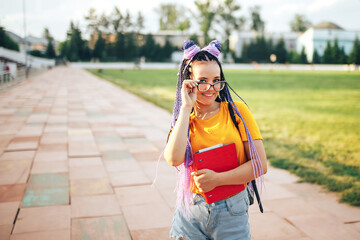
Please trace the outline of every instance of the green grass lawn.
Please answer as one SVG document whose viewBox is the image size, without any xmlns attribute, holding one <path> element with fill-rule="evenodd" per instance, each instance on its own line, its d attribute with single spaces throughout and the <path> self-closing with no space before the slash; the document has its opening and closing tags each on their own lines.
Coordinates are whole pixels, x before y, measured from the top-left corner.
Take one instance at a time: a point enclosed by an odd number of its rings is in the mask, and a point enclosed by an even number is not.
<svg viewBox="0 0 360 240">
<path fill-rule="evenodd" d="M 331 191 L 340 192 L 341 200 L 355 206 L 360 206 L 360 73 L 348 72 L 334 72 L 256 71 L 228 70 L 224 69 L 226 79 L 239 95 L 247 102 L 257 121 L 263 136 L 268 158 L 273 166 L 289 170 L 299 176 L 305 181 L 324 185 Z M 177 75 L 177 70 L 103 70 L 102 74 L 94 70 L 88 71 L 142 97 L 171 112 L 173 105 Z M 238 98 L 232 93 L 234 99 Z"/>
</svg>

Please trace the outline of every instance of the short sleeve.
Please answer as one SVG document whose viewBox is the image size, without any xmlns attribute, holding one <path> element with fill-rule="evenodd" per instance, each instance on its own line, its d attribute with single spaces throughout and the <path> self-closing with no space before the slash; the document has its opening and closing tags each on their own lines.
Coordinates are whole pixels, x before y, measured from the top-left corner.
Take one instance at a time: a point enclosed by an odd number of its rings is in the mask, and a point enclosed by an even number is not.
<svg viewBox="0 0 360 240">
<path fill-rule="evenodd" d="M 235 102 L 235 104 L 241 115 L 244 120 L 247 127 L 253 140 L 259 139 L 263 139 L 260 133 L 260 131 L 256 122 L 252 114 L 246 104 L 242 102 Z M 235 114 L 237 122 L 239 123 L 239 128 L 242 141 L 248 141 L 246 131 L 241 119 Z"/>
</svg>

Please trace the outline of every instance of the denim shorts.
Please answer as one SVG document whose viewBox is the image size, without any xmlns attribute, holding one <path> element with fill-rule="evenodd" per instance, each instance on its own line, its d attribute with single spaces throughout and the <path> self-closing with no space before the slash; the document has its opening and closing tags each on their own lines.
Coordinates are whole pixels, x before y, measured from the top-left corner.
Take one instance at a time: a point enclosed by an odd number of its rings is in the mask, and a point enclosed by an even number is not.
<svg viewBox="0 0 360 240">
<path fill-rule="evenodd" d="M 208 204 L 202 196 L 194 193 L 193 202 L 190 206 L 190 217 L 189 219 L 181 212 L 183 211 L 176 210 L 174 214 L 172 225 L 170 232 L 170 238 L 178 239 L 183 238 L 189 240 L 251 240 L 248 218 L 249 201 L 246 189 L 227 199 L 221 200 L 214 203 Z"/>
</svg>

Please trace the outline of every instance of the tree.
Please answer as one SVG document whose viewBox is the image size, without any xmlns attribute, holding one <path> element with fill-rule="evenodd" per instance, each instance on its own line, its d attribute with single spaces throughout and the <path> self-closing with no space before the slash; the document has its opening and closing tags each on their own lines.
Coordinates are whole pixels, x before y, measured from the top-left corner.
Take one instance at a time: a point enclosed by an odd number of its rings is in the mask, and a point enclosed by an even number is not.
<svg viewBox="0 0 360 240">
<path fill-rule="evenodd" d="M 188 11 L 186 8 L 180 5 L 177 5 L 173 3 L 169 3 L 165 4 L 161 4 L 157 9 L 154 10 L 159 14 L 159 20 L 160 30 L 179 30 L 184 31 L 189 29 L 190 27 L 190 21 L 186 15 Z"/>
<path fill-rule="evenodd" d="M 190 36 L 190 40 L 191 40 L 197 45 L 199 45 L 200 44 L 198 38 L 197 34 L 193 34 Z"/>
<path fill-rule="evenodd" d="M 125 42 L 124 60 L 129 61 L 130 61 L 134 60 L 137 55 L 137 46 L 135 43 L 134 33 L 130 32 L 124 34 Z"/>
<path fill-rule="evenodd" d="M 113 29 L 114 33 L 123 31 L 122 30 L 123 23 L 123 16 L 121 12 L 118 7 L 115 6 L 111 15 L 110 19 Z"/>
<path fill-rule="evenodd" d="M 190 20 L 189 19 L 185 19 L 185 20 L 179 23 L 177 27 L 177 29 L 181 31 L 185 31 L 189 29 L 191 25 L 190 22 Z"/>
<path fill-rule="evenodd" d="M 242 47 L 241 55 L 242 61 L 243 63 L 244 61 L 244 63 L 249 61 L 248 56 L 248 46 L 244 40 Z"/>
<path fill-rule="evenodd" d="M 339 58 L 338 63 L 341 64 L 347 64 L 348 62 L 348 57 L 345 52 L 344 47 L 341 47 L 340 51 L 339 52 Z"/>
<path fill-rule="evenodd" d="M 263 34 L 265 26 L 265 24 L 260 15 L 260 10 L 261 10 L 260 6 L 255 6 L 252 8 L 250 8 L 251 16 L 251 29 L 257 32 L 258 33 Z"/>
<path fill-rule="evenodd" d="M 91 34 L 98 33 L 99 29 L 99 25 L 98 16 L 97 17 L 95 8 L 90 8 L 88 13 L 89 14 L 85 16 L 85 20 L 88 22 L 87 27 L 87 32 L 88 30 Z"/>
<path fill-rule="evenodd" d="M 222 48 L 223 48 L 224 57 L 226 58 L 227 53 L 230 52 L 229 40 L 232 30 L 236 29 L 240 29 L 243 25 L 245 21 L 246 20 L 242 17 L 235 17 L 237 11 L 239 11 L 241 7 L 236 2 L 236 0 L 225 0 L 223 4 L 224 5 L 220 5 L 219 9 L 221 20 L 222 20 L 224 33 L 225 41 Z"/>
<path fill-rule="evenodd" d="M 314 49 L 312 61 L 313 64 L 320 64 L 321 62 L 321 58 L 316 49 Z"/>
<path fill-rule="evenodd" d="M 199 16 L 196 18 L 200 26 L 201 31 L 202 31 L 205 43 L 211 42 L 210 41 L 209 32 L 212 25 L 212 23 L 216 15 L 217 9 L 212 5 L 210 0 L 208 0 L 202 1 L 198 0 L 194 2 L 199 12 Z"/>
<path fill-rule="evenodd" d="M 135 26 L 136 32 L 136 33 L 140 33 L 144 27 L 144 18 L 141 12 L 139 10 Z"/>
<path fill-rule="evenodd" d="M 353 64 L 360 65 L 360 42 L 358 37 L 356 37 L 354 41 L 353 47 L 351 52 L 350 55 L 349 63 Z"/>
<path fill-rule="evenodd" d="M 125 32 L 130 31 L 130 30 L 133 25 L 131 20 L 131 16 L 129 11 L 127 10 L 124 20 L 123 24 L 124 26 L 124 30 Z"/>
<path fill-rule="evenodd" d="M 106 13 L 102 13 L 98 20 L 98 31 L 99 31 L 106 34 L 110 33 L 110 29 L 109 29 L 111 21 L 109 17 L 104 14 Z"/>
<path fill-rule="evenodd" d="M 49 29 L 46 27 L 45 26 L 43 34 L 43 38 L 47 39 L 48 43 L 45 52 L 45 56 L 46 58 L 50 58 L 52 59 L 56 57 L 56 55 L 53 44 L 54 39 L 53 38 L 50 33 Z"/>
<path fill-rule="evenodd" d="M 277 57 L 277 62 L 281 63 L 285 63 L 287 60 L 287 51 L 285 45 L 284 39 L 282 37 L 278 42 L 275 47 L 275 53 Z"/>
<path fill-rule="evenodd" d="M 45 53 L 45 57 L 50 58 L 52 59 L 56 57 L 56 55 L 53 44 L 51 40 L 48 40 L 47 48 L 46 49 Z"/>
<path fill-rule="evenodd" d="M 0 47 L 3 47 L 12 50 L 19 51 L 19 45 L 13 40 L 9 37 L 4 28 L 0 26 Z"/>
<path fill-rule="evenodd" d="M 246 56 L 249 61 L 264 62 L 269 62 L 270 53 L 269 44 L 264 37 L 263 35 L 256 37 L 255 41 L 251 41 L 249 45 L 248 45 L 246 49 L 243 49 L 243 51 L 245 51 L 247 56 Z M 245 59 L 245 57 L 242 58 Z"/>
<path fill-rule="evenodd" d="M 290 23 L 291 31 L 296 32 L 302 33 L 306 31 L 310 26 L 311 28 L 312 23 L 306 19 L 306 17 L 304 15 L 296 14 L 294 18 Z"/>
<path fill-rule="evenodd" d="M 116 57 L 120 60 L 124 60 L 125 50 L 125 38 L 123 33 L 122 32 L 118 32 L 115 44 Z"/>
<path fill-rule="evenodd" d="M 171 60 L 171 56 L 173 51 L 173 48 L 168 38 L 166 38 L 165 45 L 164 45 L 162 50 L 163 56 L 162 55 L 163 61 L 167 61 Z"/>
<path fill-rule="evenodd" d="M 305 50 L 305 47 L 303 45 L 300 55 L 300 63 L 305 64 L 309 63 L 308 62 L 307 57 Z"/>
<path fill-rule="evenodd" d="M 328 39 L 327 43 L 322 59 L 323 59 L 323 63 L 327 64 L 331 64 L 335 62 L 333 60 L 333 56 L 332 52 L 333 52 L 330 41 Z"/>
<path fill-rule="evenodd" d="M 340 49 L 338 45 L 338 39 L 337 41 L 336 37 L 333 45 L 331 49 L 332 58 L 334 64 L 338 64 L 339 62 L 340 53 Z"/>
<path fill-rule="evenodd" d="M 151 61 L 152 59 L 153 61 L 157 53 L 157 48 L 154 40 L 152 35 L 151 34 L 147 34 L 145 37 L 145 42 L 141 49 L 141 51 L 140 55 L 145 57 L 147 59 Z"/>
<path fill-rule="evenodd" d="M 88 42 L 83 40 L 81 34 L 81 32 L 78 26 L 76 26 L 71 20 L 70 27 L 70 28 L 67 33 L 67 39 L 63 42 L 59 44 L 59 47 L 61 56 L 65 57 L 69 60 L 72 61 L 87 60 L 91 57 L 90 56 L 88 45 Z"/>
<path fill-rule="evenodd" d="M 160 15 L 159 22 L 160 26 L 160 30 L 175 30 L 176 28 L 179 15 L 180 14 L 177 9 L 176 4 L 169 3 L 167 4 L 161 4 L 158 9 L 155 9 L 156 12 Z"/>
<path fill-rule="evenodd" d="M 301 63 L 299 54 L 295 51 L 293 50 L 288 53 L 288 58 L 290 63 Z"/>
<path fill-rule="evenodd" d="M 94 50 L 93 53 L 94 57 L 100 59 L 100 60 L 104 58 L 105 56 L 104 57 L 105 43 L 105 39 L 102 38 L 102 34 L 100 31 L 98 34 L 98 38 L 95 44 Z"/>
</svg>

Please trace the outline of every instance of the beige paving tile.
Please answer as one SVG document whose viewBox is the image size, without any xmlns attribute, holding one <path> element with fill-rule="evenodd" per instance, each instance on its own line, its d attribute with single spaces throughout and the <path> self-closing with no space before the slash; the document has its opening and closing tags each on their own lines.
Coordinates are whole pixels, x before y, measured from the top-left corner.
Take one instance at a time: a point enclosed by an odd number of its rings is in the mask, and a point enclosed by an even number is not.
<svg viewBox="0 0 360 240">
<path fill-rule="evenodd" d="M 0 160 L 1 161 L 5 161 L 22 160 L 33 160 L 33 159 L 35 155 L 35 151 L 16 151 L 14 152 L 5 152 L 1 155 Z"/>
<path fill-rule="evenodd" d="M 177 193 L 175 191 L 175 187 L 171 188 L 161 189 L 159 189 L 161 195 L 171 209 L 174 210 L 175 205 L 176 203 Z"/>
<path fill-rule="evenodd" d="M 249 213 L 249 220 L 251 235 L 254 239 L 263 240 L 267 239 L 268 240 L 276 240 L 295 239 L 304 237 L 308 237 L 304 233 L 295 227 L 286 220 L 271 212 L 266 212 L 262 213 Z"/>
<path fill-rule="evenodd" d="M 151 184 L 151 182 L 147 177 L 142 171 L 129 171 L 125 172 L 124 171 L 120 172 L 110 172 L 109 175 L 110 181 L 113 187 L 114 186 L 127 186 L 138 185 Z"/>
<path fill-rule="evenodd" d="M 145 229 L 138 230 L 134 230 L 130 232 L 132 237 L 132 240 L 154 240 L 165 239 L 169 239 L 169 237 L 170 227 L 167 227 L 163 228 Z"/>
<path fill-rule="evenodd" d="M 132 154 L 136 160 L 140 162 L 143 161 L 158 161 L 159 157 L 160 159 L 161 152 L 157 151 L 156 147 L 155 149 L 154 147 L 155 151 L 148 151 L 140 152 L 145 149 L 143 149 L 138 151 L 134 151 Z"/>
<path fill-rule="evenodd" d="M 59 230 L 40 232 L 35 232 L 25 233 L 15 234 L 11 235 L 11 236 L 10 240 L 45 240 L 49 239 L 54 240 L 70 240 L 71 238 L 70 229 L 62 229 L 64 230 Z"/>
<path fill-rule="evenodd" d="M 280 185 L 285 184 L 296 183 L 300 178 L 295 175 L 292 174 L 285 170 L 272 167 L 271 167 L 269 163 L 267 174 L 263 177 L 267 180 L 273 183 L 280 184 Z"/>
<path fill-rule="evenodd" d="M 38 146 L 38 141 L 33 141 L 13 142 L 13 141 L 7 146 L 6 151 L 23 151 L 32 150 L 36 150 Z"/>
<path fill-rule="evenodd" d="M 4 132 L 1 128 L 0 126 L 0 133 L 1 131 L 0 140 L 0 148 L 6 148 L 7 144 L 8 146 L 9 144 L 13 138 L 14 138 L 15 134 L 4 134 Z"/>
<path fill-rule="evenodd" d="M 68 161 L 38 161 L 34 162 L 31 172 L 32 174 L 45 173 L 55 173 L 68 172 L 69 170 L 68 165 Z"/>
<path fill-rule="evenodd" d="M 107 216 L 103 217 L 86 218 L 74 219 L 72 221 L 72 227 L 71 238 L 72 240 L 95 239 L 118 240 L 131 240 L 129 232 L 127 228 L 126 222 L 122 216 Z"/>
<path fill-rule="evenodd" d="M 155 203 L 151 204 L 137 205 L 130 206 L 126 206 L 122 207 L 122 210 L 129 228 L 131 231 L 136 230 L 146 229 L 163 228 L 170 227 L 172 220 L 172 212 L 168 206 L 162 203 Z"/>
<path fill-rule="evenodd" d="M 121 215 L 121 211 L 118 203 L 116 199 L 115 195 L 97 195 L 95 196 L 73 196 L 71 199 L 71 208 L 72 218 L 89 217 L 101 216 L 116 215 Z"/>
<path fill-rule="evenodd" d="M 0 161 L 0 185 L 6 185 L 17 184 L 26 183 L 29 175 L 31 165 L 31 161 L 27 160 L 20 160 L 14 161 L 10 160 L 12 161 Z"/>
<path fill-rule="evenodd" d="M 6 225 L 13 224 L 17 211 L 20 205 L 20 204 L 19 200 L 18 202 L 6 202 L 0 203 L 0 225 Z"/>
<path fill-rule="evenodd" d="M 322 214 L 312 214 L 293 216 L 288 218 L 290 222 L 296 226 L 308 236 L 312 239 L 316 240 L 321 239 L 331 240 L 340 239 L 355 240 L 360 238 L 360 233 L 356 231 L 350 227 L 346 225 L 341 223 L 337 218 L 329 214 L 324 213 Z"/>
<path fill-rule="evenodd" d="M 159 194 L 158 190 L 150 185 L 146 185 L 144 186 L 120 187 L 114 189 L 118 200 L 121 206 L 126 206 L 143 204 L 150 203 L 157 203 L 164 202 L 164 200 L 160 194 Z"/>
<path fill-rule="evenodd" d="M 113 190 L 107 178 L 102 178 L 100 179 L 81 179 L 71 180 L 71 196 L 91 195 L 106 194 L 113 194 Z"/>
<path fill-rule="evenodd" d="M 41 144 L 39 147 L 38 151 L 41 152 L 59 152 L 66 151 L 68 147 L 66 143 L 56 143 L 54 144 Z"/>
<path fill-rule="evenodd" d="M 127 149 L 127 146 L 124 144 L 120 142 L 121 143 L 115 142 L 111 143 L 97 143 L 98 147 L 101 152 L 110 151 L 122 151 Z"/>
<path fill-rule="evenodd" d="M 100 156 L 100 152 L 99 152 L 95 142 L 93 141 L 79 141 L 77 142 L 69 142 L 69 157 L 98 157 Z"/>
<path fill-rule="evenodd" d="M 338 198 L 335 193 L 328 193 L 326 198 L 319 200 L 315 200 L 310 202 L 311 204 L 312 205 L 318 208 L 335 216 L 343 222 L 343 223 L 360 222 L 360 208 L 358 207 L 350 206 L 347 204 L 338 202 Z"/>
<path fill-rule="evenodd" d="M 314 207 L 311 203 L 300 198 L 287 198 L 285 199 L 263 200 L 263 207 L 267 210 L 269 210 L 284 218 L 288 218 L 288 217 L 306 214 L 314 214 L 319 213 L 317 214 L 325 213 L 321 209 Z M 255 212 L 259 212 L 257 208 L 254 208 Z"/>
<path fill-rule="evenodd" d="M 39 150 L 36 154 L 34 161 L 37 162 L 45 162 L 62 161 L 66 161 L 67 159 L 67 152 L 66 150 L 62 151 L 43 151 Z"/>
<path fill-rule="evenodd" d="M 156 152 L 160 150 L 150 142 L 148 143 L 140 143 L 136 145 L 132 145 L 128 146 L 128 149 L 130 153 L 148 153 L 150 155 L 157 154 Z M 146 160 L 145 158 L 144 160 Z"/>
<path fill-rule="evenodd" d="M 71 213 L 70 206 L 64 206 L 48 206 L 44 207 L 24 208 L 21 209 L 17 219 L 13 233 L 18 234 L 16 233 L 37 232 L 42 232 L 54 230 L 69 229 L 70 225 Z"/>
<path fill-rule="evenodd" d="M 9 240 L 10 238 L 11 231 L 13 226 L 14 225 L 10 224 L 8 225 L 0 225 L 0 239 L 3 240 Z"/>
<path fill-rule="evenodd" d="M 102 164 L 100 165 L 93 165 L 74 167 L 70 167 L 70 178 L 71 180 L 76 179 L 80 179 L 99 178 L 106 178 L 107 176 L 107 174 Z"/>
<path fill-rule="evenodd" d="M 139 164 L 136 160 L 132 159 L 123 159 L 121 160 L 110 160 L 104 161 L 104 163 L 105 167 L 108 172 L 114 172 L 133 171 L 141 171 L 141 168 Z"/>
<path fill-rule="evenodd" d="M 72 167 L 84 167 L 98 165 L 102 166 L 103 163 L 101 158 L 99 157 L 96 157 L 92 158 L 69 158 L 69 166 Z"/>
<path fill-rule="evenodd" d="M 24 183 L 22 184 L 4 185 L 0 185 L 0 202 L 14 202 L 21 201 L 23 197 L 25 190 L 25 188 L 26 184 Z"/>
<path fill-rule="evenodd" d="M 41 138 L 40 143 L 41 144 L 60 144 L 66 144 L 68 140 L 67 139 L 67 134 L 63 132 L 56 133 L 56 132 L 54 133 L 44 133 Z"/>
<path fill-rule="evenodd" d="M 293 198 L 297 196 L 294 192 L 288 190 L 281 185 L 270 182 L 266 182 L 265 184 L 265 188 L 263 190 L 262 188 L 261 196 L 263 200 L 284 199 L 287 198 Z M 260 188 L 259 191 L 261 191 Z"/>
</svg>

